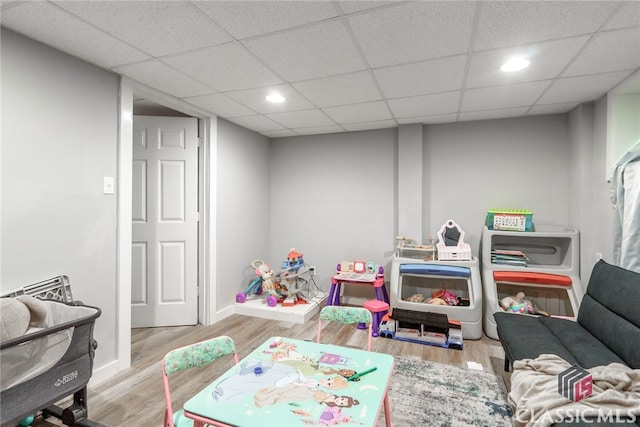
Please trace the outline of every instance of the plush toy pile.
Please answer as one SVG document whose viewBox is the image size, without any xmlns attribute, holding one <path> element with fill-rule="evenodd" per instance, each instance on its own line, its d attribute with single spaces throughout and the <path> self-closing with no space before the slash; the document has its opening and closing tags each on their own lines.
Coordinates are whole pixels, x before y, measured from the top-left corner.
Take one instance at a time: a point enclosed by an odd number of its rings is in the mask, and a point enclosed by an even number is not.
<svg viewBox="0 0 640 427">
<path fill-rule="evenodd" d="M 509 296 L 505 297 L 500 300 L 500 305 L 503 310 L 509 312 L 523 314 L 536 314 L 545 316 L 549 316 L 549 313 L 545 311 L 540 309 L 532 300 L 528 299 L 527 300 L 524 292 L 518 292 L 515 297 Z"/>
<path fill-rule="evenodd" d="M 431 298 L 427 299 L 424 295 L 418 293 L 410 296 L 404 299 L 405 301 L 423 303 L 435 305 L 452 306 L 468 306 L 469 302 L 468 298 L 464 298 L 460 297 L 449 291 L 445 289 L 440 289 L 432 292 Z"/>
<path fill-rule="evenodd" d="M 27 295 L 23 295 L 13 298 L 0 298 L 0 326 L 1 340 L 3 341 L 19 337 L 23 335 L 28 331 L 30 327 L 44 327 L 47 315 L 47 309 L 44 303 L 33 296 Z"/>
</svg>

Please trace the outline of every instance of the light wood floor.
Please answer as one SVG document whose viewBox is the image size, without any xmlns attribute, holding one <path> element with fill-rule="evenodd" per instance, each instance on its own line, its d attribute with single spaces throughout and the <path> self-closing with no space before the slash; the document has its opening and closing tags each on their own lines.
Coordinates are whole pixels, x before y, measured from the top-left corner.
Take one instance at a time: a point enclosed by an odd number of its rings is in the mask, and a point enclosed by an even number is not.
<svg viewBox="0 0 640 427">
<path fill-rule="evenodd" d="M 271 336 L 282 336 L 305 340 L 315 340 L 317 316 L 305 324 L 269 320 L 239 315 L 233 315 L 218 323 L 210 326 L 143 328 L 132 330 L 132 364 L 130 368 L 96 387 L 89 388 L 88 405 L 90 419 L 112 427 L 138 426 L 143 427 L 162 427 L 164 400 L 160 362 L 163 356 L 172 349 L 219 335 L 229 335 L 235 340 L 239 358 L 243 357 Z M 508 376 L 503 372 L 504 353 L 499 343 L 484 336 L 479 340 L 464 340 L 464 350 L 455 350 L 382 338 L 373 338 L 373 350 L 394 355 L 404 355 L 420 357 L 425 360 L 463 367 L 467 367 L 467 361 L 481 364 L 484 370 L 500 375 L 508 382 Z M 171 377 L 173 405 L 179 408 L 186 400 L 232 365 L 232 358 L 218 360 L 201 371 L 180 373 Z M 365 330 L 359 330 L 352 325 L 345 326 L 329 323 L 323 331 L 322 341 L 336 344 L 365 348 L 367 338 Z M 38 418 L 34 426 L 62 425 L 58 421 L 51 419 L 44 421 Z M 61 402 L 62 408 L 69 405 Z"/>
</svg>

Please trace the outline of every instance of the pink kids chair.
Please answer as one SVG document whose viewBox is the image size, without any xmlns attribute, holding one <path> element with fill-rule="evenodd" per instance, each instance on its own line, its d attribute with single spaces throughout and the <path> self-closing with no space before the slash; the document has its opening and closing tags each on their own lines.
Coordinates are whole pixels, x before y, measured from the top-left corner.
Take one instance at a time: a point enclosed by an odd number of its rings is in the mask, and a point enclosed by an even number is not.
<svg viewBox="0 0 640 427">
<path fill-rule="evenodd" d="M 168 377 L 176 373 L 193 368 L 201 368 L 207 366 L 215 360 L 221 357 L 229 355 L 233 355 L 234 363 L 238 364 L 238 357 L 233 339 L 227 336 L 221 336 L 172 350 L 166 354 L 162 360 L 162 375 L 165 395 L 166 407 L 164 415 L 164 422 L 163 427 L 190 427 L 194 424 L 192 420 L 184 416 L 182 408 L 178 412 L 173 412 L 171 401 L 170 389 Z"/>
<path fill-rule="evenodd" d="M 323 321 L 331 321 L 343 324 L 348 324 L 361 323 L 368 324 L 368 341 L 367 350 L 371 352 L 372 338 L 372 316 L 370 311 L 364 308 L 360 307 L 338 306 L 332 305 L 323 307 L 319 316 L 317 334 L 317 342 L 320 343 L 322 324 Z"/>
</svg>

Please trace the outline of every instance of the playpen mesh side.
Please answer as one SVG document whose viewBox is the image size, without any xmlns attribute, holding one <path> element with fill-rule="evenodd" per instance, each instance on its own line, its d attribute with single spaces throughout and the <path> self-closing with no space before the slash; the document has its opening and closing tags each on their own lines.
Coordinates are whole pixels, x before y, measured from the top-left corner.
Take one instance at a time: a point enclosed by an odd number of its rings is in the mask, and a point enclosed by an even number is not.
<svg viewBox="0 0 640 427">
<path fill-rule="evenodd" d="M 77 321 L 91 316 L 95 313 L 95 309 L 82 306 L 71 306 L 57 302 L 49 301 L 43 301 L 47 308 L 47 319 L 45 328 L 31 328 L 24 337 L 25 341 L 18 344 L 2 349 L 0 353 L 0 366 L 2 373 L 0 390 L 3 391 L 37 376 L 47 371 L 59 361 L 66 353 L 73 337 L 74 327 L 70 327 L 57 332 L 53 332 L 44 336 L 29 340 L 28 335 L 65 323 Z"/>
</svg>

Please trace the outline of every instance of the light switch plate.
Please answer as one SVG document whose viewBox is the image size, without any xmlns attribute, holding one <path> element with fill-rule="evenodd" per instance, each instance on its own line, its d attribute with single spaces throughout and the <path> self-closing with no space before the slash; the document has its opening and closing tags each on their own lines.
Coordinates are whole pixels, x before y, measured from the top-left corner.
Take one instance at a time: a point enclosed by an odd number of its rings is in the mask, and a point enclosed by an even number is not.
<svg viewBox="0 0 640 427">
<path fill-rule="evenodd" d="M 103 193 L 106 194 L 114 194 L 114 177 L 104 177 L 103 182 Z"/>
</svg>

